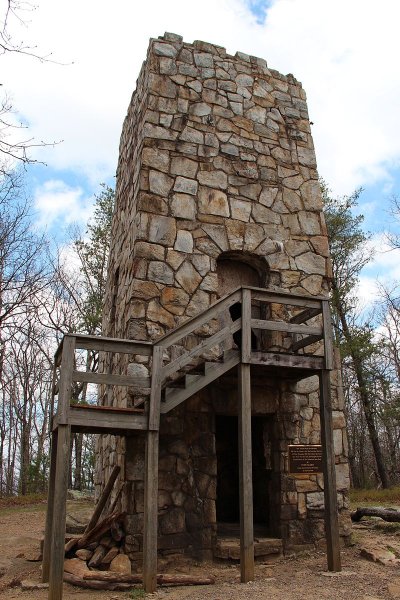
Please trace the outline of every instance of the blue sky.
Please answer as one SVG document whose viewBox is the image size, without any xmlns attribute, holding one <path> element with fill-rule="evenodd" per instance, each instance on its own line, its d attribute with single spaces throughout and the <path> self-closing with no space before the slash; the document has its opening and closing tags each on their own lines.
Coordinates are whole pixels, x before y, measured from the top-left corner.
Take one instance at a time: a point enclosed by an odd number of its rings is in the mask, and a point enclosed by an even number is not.
<svg viewBox="0 0 400 600">
<path fill-rule="evenodd" d="M 28 27 L 15 31 L 16 36 L 36 44 L 44 55 L 50 51 L 59 64 L 44 63 L 19 56 L 2 56 L 2 84 L 12 95 L 18 118 L 28 122 L 35 140 L 60 141 L 55 146 L 38 150 L 34 157 L 48 164 L 27 169 L 27 184 L 34 203 L 39 227 L 45 227 L 55 239 L 62 239 L 73 222 L 84 224 L 90 214 L 93 198 L 101 182 L 113 184 L 122 124 L 150 38 L 171 31 L 181 34 L 186 42 L 201 39 L 223 45 L 233 54 L 238 50 L 265 58 L 270 66 L 284 73 L 292 73 L 302 82 L 307 94 L 319 171 L 335 194 L 349 194 L 360 185 L 365 189 L 360 199 L 360 211 L 364 213 L 366 228 L 374 234 L 373 245 L 378 251 L 377 258 L 363 276 L 362 295 L 373 296 L 373 282 L 376 277 L 400 279 L 399 255 L 379 252 L 384 246 L 384 230 L 396 225 L 388 213 L 390 196 L 400 193 L 400 72 L 398 68 L 400 5 L 394 0 L 381 0 L 379 7 L 370 0 L 218 0 L 205 0 L 199 5 L 182 0 L 158 1 L 141 5 L 130 0 L 116 0 L 112 5 L 106 0 L 38 0 Z"/>
</svg>

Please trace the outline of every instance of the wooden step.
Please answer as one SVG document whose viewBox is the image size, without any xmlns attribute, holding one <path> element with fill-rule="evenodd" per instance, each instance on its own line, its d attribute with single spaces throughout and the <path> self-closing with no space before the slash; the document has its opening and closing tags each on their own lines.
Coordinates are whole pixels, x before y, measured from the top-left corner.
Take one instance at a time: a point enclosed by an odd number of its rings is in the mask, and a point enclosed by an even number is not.
<svg viewBox="0 0 400 600">
<path fill-rule="evenodd" d="M 223 362 L 209 362 L 205 363 L 205 376 L 198 376 L 195 380 L 189 381 L 185 389 L 174 390 L 167 387 L 165 391 L 165 402 L 162 403 L 161 408 L 161 413 L 166 413 L 168 412 L 199 391 L 239 363 L 240 359 L 239 351 L 231 350 L 225 354 Z"/>
<path fill-rule="evenodd" d="M 254 557 L 261 560 L 272 561 L 283 555 L 283 544 L 282 539 L 262 537 L 264 538 L 254 538 Z M 240 539 L 237 537 L 218 537 L 214 552 L 214 557 L 225 560 L 240 560 Z"/>
</svg>

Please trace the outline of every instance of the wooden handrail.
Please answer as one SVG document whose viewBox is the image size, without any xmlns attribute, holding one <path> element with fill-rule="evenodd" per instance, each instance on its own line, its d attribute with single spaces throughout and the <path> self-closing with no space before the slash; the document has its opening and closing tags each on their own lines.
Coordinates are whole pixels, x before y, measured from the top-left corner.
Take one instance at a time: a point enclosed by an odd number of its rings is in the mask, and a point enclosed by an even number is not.
<svg viewBox="0 0 400 600">
<path fill-rule="evenodd" d="M 163 336 L 156 340 L 155 344 L 165 348 L 175 344 L 181 339 L 185 337 L 215 317 L 235 303 L 241 301 L 241 288 L 239 287 L 232 292 L 224 296 L 203 312 L 186 321 L 181 325 L 172 331 L 167 333 Z"/>
<path fill-rule="evenodd" d="M 191 318 L 176 328 L 153 342 L 74 333 L 66 334 L 60 344 L 55 354 L 55 367 L 60 365 L 65 344 L 63 340 L 72 339 L 75 349 L 88 349 L 107 352 L 115 352 L 127 354 L 140 354 L 146 356 L 152 355 L 156 347 L 166 349 L 178 343 L 185 337 L 193 333 L 236 303 L 242 304 L 242 310 L 246 309 L 246 314 L 250 315 L 249 308 L 254 300 L 298 307 L 303 310 L 286 321 L 276 321 L 268 319 L 256 319 L 249 317 L 246 328 L 247 334 L 251 328 L 283 332 L 307 336 L 294 342 L 291 351 L 295 352 L 319 340 L 324 339 L 326 368 L 332 368 L 331 335 L 329 317 L 329 301 L 326 297 L 294 294 L 285 291 L 266 289 L 249 286 L 240 286 L 220 299 L 202 313 Z M 160 376 L 162 381 L 177 372 L 205 351 L 221 343 L 243 327 L 241 318 L 201 341 L 193 348 L 164 366 L 161 361 Z M 113 385 L 150 387 L 151 378 L 133 377 L 103 373 L 93 373 L 74 370 L 71 380 Z M 242 350 L 249 346 L 245 354 L 247 363 L 251 359 L 250 342 L 243 331 Z M 323 326 L 307 325 L 305 322 L 322 313 Z M 244 298 L 246 306 L 242 303 Z"/>
</svg>

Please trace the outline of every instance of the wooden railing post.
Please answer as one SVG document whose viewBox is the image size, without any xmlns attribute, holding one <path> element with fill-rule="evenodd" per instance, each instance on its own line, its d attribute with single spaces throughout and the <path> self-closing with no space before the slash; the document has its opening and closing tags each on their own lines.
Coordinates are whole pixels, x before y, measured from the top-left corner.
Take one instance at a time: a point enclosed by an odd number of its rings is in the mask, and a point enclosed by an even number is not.
<svg viewBox="0 0 400 600">
<path fill-rule="evenodd" d="M 333 345 L 332 322 L 330 308 L 329 304 L 329 300 L 323 300 L 322 303 L 323 332 L 324 336 L 324 355 L 325 369 L 329 370 L 333 369 L 334 362 L 333 355 Z"/>
<path fill-rule="evenodd" d="M 60 366 L 60 374 L 58 400 L 57 411 L 57 424 L 68 424 L 68 413 L 71 400 L 72 381 L 72 376 L 74 367 L 75 359 L 76 341 L 74 336 L 70 335 L 66 335 L 63 341 L 61 365 Z"/>
<path fill-rule="evenodd" d="M 161 396 L 161 374 L 163 354 L 163 348 L 155 345 L 153 349 L 152 362 L 151 391 L 149 408 L 148 429 L 146 436 L 145 463 L 144 502 L 143 560 L 143 583 L 146 593 L 153 593 L 157 586 L 157 544 L 158 522 L 158 461 L 159 439 L 160 406 Z"/>
<path fill-rule="evenodd" d="M 242 363 L 250 363 L 251 359 L 251 290 L 244 288 L 242 290 L 242 347 L 241 349 Z"/>
</svg>

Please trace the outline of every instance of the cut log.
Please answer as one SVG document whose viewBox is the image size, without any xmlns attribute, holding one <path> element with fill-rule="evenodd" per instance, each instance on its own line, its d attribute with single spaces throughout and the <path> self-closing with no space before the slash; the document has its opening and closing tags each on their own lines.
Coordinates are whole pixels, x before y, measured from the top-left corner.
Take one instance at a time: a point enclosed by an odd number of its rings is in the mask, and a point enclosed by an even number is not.
<svg viewBox="0 0 400 600">
<path fill-rule="evenodd" d="M 357 510 L 351 513 L 351 520 L 354 522 L 358 522 L 364 517 L 378 517 L 386 521 L 391 522 L 400 522 L 400 511 L 394 508 L 368 507 L 358 507 Z"/>
<path fill-rule="evenodd" d="M 177 574 L 157 574 L 157 583 L 160 585 L 209 585 L 215 583 L 215 578 L 211 576 L 201 576 Z M 112 582 L 135 583 L 142 583 L 142 574 L 136 574 L 129 575 L 108 571 L 89 571 L 84 573 L 83 578 L 86 580 L 95 580 Z"/>
<path fill-rule="evenodd" d="M 86 563 L 78 558 L 71 559 L 64 559 L 64 571 L 81 578 L 83 577 L 85 573 L 89 573 L 90 571 Z"/>
<path fill-rule="evenodd" d="M 126 482 L 120 482 L 119 488 L 114 499 L 109 508 L 109 511 L 108 511 L 110 514 L 114 512 L 116 509 L 118 501 L 125 486 Z"/>
<path fill-rule="evenodd" d="M 138 583 L 142 583 L 142 574 L 124 574 L 116 572 L 110 571 L 88 571 L 82 576 L 86 580 L 94 580 L 114 582 L 130 583 L 131 584 Z"/>
<path fill-rule="evenodd" d="M 99 545 L 94 552 L 92 557 L 88 563 L 88 566 L 92 568 L 98 567 L 102 562 L 104 557 L 107 553 L 107 548 L 101 545 Z"/>
<path fill-rule="evenodd" d="M 105 566 L 110 565 L 111 561 L 119 554 L 119 549 L 118 547 L 114 547 L 109 549 L 107 553 L 104 557 L 101 563 L 102 567 L 103 565 Z"/>
<path fill-rule="evenodd" d="M 83 535 L 77 542 L 77 547 L 80 548 L 88 547 L 91 543 L 99 540 L 111 527 L 114 522 L 122 522 L 127 512 L 122 512 L 120 513 L 114 513 L 108 516 L 102 520 L 92 529 Z"/>
<path fill-rule="evenodd" d="M 73 537 L 66 542 L 65 547 L 65 553 L 67 553 L 73 549 L 76 545 L 79 539 L 80 539 L 79 536 L 75 536 L 77 537 Z"/>
<path fill-rule="evenodd" d="M 67 572 L 64 572 L 64 582 L 77 586 L 84 588 L 91 589 L 111 591 L 124 591 L 131 590 L 133 583 L 113 582 L 98 580 L 86 580 L 76 576 Z"/>
<path fill-rule="evenodd" d="M 193 575 L 173 574 L 157 574 L 157 583 L 160 585 L 211 585 L 215 583 L 215 578 L 212 576 L 197 576 Z"/>
<path fill-rule="evenodd" d="M 115 482 L 120 472 L 120 466 L 116 465 L 113 469 L 109 478 L 99 498 L 98 502 L 95 507 L 93 514 L 84 532 L 85 535 L 96 526 L 100 518 L 101 514 L 110 495 Z"/>
</svg>

